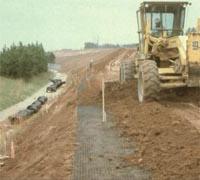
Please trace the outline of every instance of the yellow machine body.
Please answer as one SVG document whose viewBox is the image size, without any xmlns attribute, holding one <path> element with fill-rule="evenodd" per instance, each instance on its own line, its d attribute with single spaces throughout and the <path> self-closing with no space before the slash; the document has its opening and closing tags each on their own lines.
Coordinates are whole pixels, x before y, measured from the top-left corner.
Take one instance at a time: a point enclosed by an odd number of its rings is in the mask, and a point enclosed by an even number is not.
<svg viewBox="0 0 200 180">
<path fill-rule="evenodd" d="M 139 47 L 137 55 L 135 60 L 136 66 L 136 73 L 135 77 L 137 77 L 137 74 L 139 66 L 144 60 L 153 60 L 157 63 L 160 80 L 160 88 L 172 88 L 188 86 L 191 87 L 195 87 L 200 86 L 200 20 L 198 20 L 197 27 L 192 32 L 188 32 L 185 36 L 184 31 L 185 14 L 186 8 L 189 4 L 188 2 L 171 2 L 167 1 L 165 2 L 161 1 L 155 2 L 143 2 L 137 12 L 138 23 L 139 43 Z"/>
</svg>

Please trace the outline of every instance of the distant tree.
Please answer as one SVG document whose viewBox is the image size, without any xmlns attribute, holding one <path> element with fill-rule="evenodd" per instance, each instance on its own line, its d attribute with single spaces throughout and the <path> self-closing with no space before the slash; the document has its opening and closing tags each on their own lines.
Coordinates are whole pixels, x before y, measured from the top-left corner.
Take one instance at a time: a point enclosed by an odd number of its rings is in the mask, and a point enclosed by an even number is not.
<svg viewBox="0 0 200 180">
<path fill-rule="evenodd" d="M 98 48 L 98 44 L 97 43 L 87 42 L 86 42 L 84 46 L 84 49 L 91 49 Z"/>
<path fill-rule="evenodd" d="M 90 42 L 86 42 L 84 45 L 85 50 L 86 49 L 99 48 L 105 49 L 103 48 L 107 49 L 105 48 L 135 48 L 139 45 L 137 43 L 133 44 L 121 44 L 123 45 L 118 44 L 114 44 L 106 43 L 101 45 L 94 43 Z"/>
<path fill-rule="evenodd" d="M 48 61 L 48 63 L 55 63 L 55 58 L 56 58 L 53 52 L 47 52 L 46 54 Z"/>
<path fill-rule="evenodd" d="M 36 43 L 29 44 L 27 45 L 23 45 L 20 41 L 18 45 L 12 44 L 9 48 L 5 47 L 3 49 L 1 53 L 0 51 L 0 75 L 13 78 L 29 78 L 40 73 L 45 72 L 48 70 L 48 57 L 47 57 L 43 47 L 42 44 Z"/>
</svg>

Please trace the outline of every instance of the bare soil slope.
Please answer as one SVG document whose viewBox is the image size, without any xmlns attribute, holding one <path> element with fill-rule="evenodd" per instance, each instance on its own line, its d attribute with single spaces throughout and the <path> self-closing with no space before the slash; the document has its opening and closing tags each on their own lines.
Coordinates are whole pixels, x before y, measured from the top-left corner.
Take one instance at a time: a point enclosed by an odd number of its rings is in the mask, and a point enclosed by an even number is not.
<svg viewBox="0 0 200 180">
<path fill-rule="evenodd" d="M 69 77 L 66 88 L 62 96 L 61 95 L 47 112 L 41 113 L 13 127 L 17 133 L 15 138 L 16 154 L 16 158 L 5 162 L 5 166 L 0 169 L 0 180 L 28 180 L 26 179 L 34 180 L 65 180 L 70 179 L 72 171 L 73 157 L 76 145 L 76 133 L 77 93 L 77 87 L 82 77 L 89 62 L 93 59 L 95 63 L 108 61 L 124 52 L 126 50 L 117 49 L 113 50 L 103 50 L 98 53 L 96 52 L 92 52 L 82 55 L 66 57 L 61 57 L 57 58 L 57 63 L 61 64 L 61 71 L 67 73 Z"/>
<path fill-rule="evenodd" d="M 200 176 L 200 141 L 199 124 L 200 116 L 199 109 L 200 95 L 199 88 L 196 89 L 184 90 L 180 92 L 173 91 L 163 92 L 162 97 L 158 102 L 148 102 L 143 104 L 139 104 L 137 99 L 135 82 L 130 82 L 121 86 L 119 83 L 110 83 L 106 85 L 106 106 L 107 112 L 112 114 L 117 124 L 116 126 L 120 131 L 122 136 L 127 138 L 131 144 L 137 147 L 137 151 L 124 158 L 124 162 L 126 166 L 131 167 L 136 164 L 148 169 L 152 174 L 152 179 L 159 180 L 199 180 Z M 73 157 L 76 146 L 76 123 L 77 87 L 79 83 L 86 75 L 86 68 L 91 59 L 95 61 L 93 70 L 88 74 L 84 89 L 78 99 L 80 104 L 101 104 L 101 82 L 104 70 L 106 64 L 115 59 L 128 57 L 133 51 L 131 50 L 120 49 L 118 50 L 110 50 L 105 52 L 93 53 L 75 56 L 58 58 L 57 62 L 61 64 L 61 71 L 67 73 L 72 70 L 72 74 L 68 76 L 72 82 L 71 87 L 65 91 L 65 92 L 51 108 L 48 113 L 44 113 L 43 116 L 38 116 L 23 123 L 17 127 L 19 132 L 16 137 L 16 159 L 7 161 L 5 166 L 0 169 L 0 180 L 24 180 L 28 179 L 45 180 L 60 180 L 69 179 L 71 174 Z"/>
<path fill-rule="evenodd" d="M 187 119 L 190 118 L 194 121 L 200 121 L 200 114 L 196 112 L 196 108 L 197 108 L 196 103 L 199 98 L 198 89 L 191 89 L 192 93 L 186 91 L 180 98 L 174 95 L 175 92 L 164 92 L 165 96 L 169 95 L 163 99 L 161 98 L 159 102 L 149 102 L 142 104 L 138 103 L 136 92 L 136 82 L 130 82 L 124 85 L 114 84 L 110 84 L 107 88 L 106 94 L 107 106 L 109 110 L 114 113 L 117 121 L 118 127 L 121 131 L 121 135 L 130 138 L 130 142 L 136 142 L 138 147 L 138 151 L 127 157 L 125 159 L 129 165 L 139 164 L 143 167 L 147 167 L 152 173 L 153 179 L 172 180 L 199 180 L 200 176 L 200 134 L 196 125 Z M 192 109 L 190 106 L 191 102 L 196 107 Z M 186 110 L 189 108 L 191 113 L 189 115 Z M 181 104 L 183 99 L 184 104 Z M 186 101 L 188 97 L 189 102 Z"/>
<path fill-rule="evenodd" d="M 58 99 L 58 101 L 53 105 L 48 113 L 28 120 L 17 127 L 19 132 L 15 138 L 17 147 L 16 148 L 16 158 L 12 160 L 7 161 L 5 166 L 2 168 L 0 168 L 0 180 L 25 180 L 30 179 L 39 180 L 46 179 L 59 180 L 66 179 L 70 176 L 71 170 L 72 158 L 75 145 L 74 146 L 75 138 L 75 119 L 76 95 L 75 91 L 72 87 L 68 92 Z"/>
<path fill-rule="evenodd" d="M 137 151 L 130 155 L 124 158 L 124 160 L 128 166 L 140 165 L 140 166 L 148 169 L 152 174 L 152 179 L 159 180 L 200 180 L 200 130 L 199 126 L 200 120 L 200 89 L 196 88 L 173 90 L 161 92 L 161 99 L 157 102 L 147 102 L 143 104 L 138 103 L 137 94 L 136 82 L 132 81 L 122 85 L 118 83 L 108 83 L 106 86 L 105 97 L 107 113 L 111 113 L 114 116 L 117 123 L 117 127 L 121 132 L 121 136 L 128 138 L 130 143 L 137 146 Z M 82 104 L 102 104 L 101 83 L 102 73 L 97 71 L 96 71 L 87 82 L 87 87 L 80 98 Z"/>
</svg>

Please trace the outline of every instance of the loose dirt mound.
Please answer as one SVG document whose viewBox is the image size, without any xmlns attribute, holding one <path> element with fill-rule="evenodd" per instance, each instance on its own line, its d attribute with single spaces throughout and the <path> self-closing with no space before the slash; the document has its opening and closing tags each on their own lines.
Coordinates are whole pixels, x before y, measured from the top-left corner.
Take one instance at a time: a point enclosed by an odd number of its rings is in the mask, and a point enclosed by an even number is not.
<svg viewBox="0 0 200 180">
<path fill-rule="evenodd" d="M 171 95 L 166 103 L 166 97 L 158 102 L 150 102 L 143 104 L 139 104 L 137 100 L 135 82 L 130 82 L 127 84 L 122 86 L 118 84 L 109 84 L 106 89 L 106 94 L 107 108 L 114 113 L 117 118 L 118 127 L 120 128 L 123 136 L 130 137 L 130 141 L 136 142 L 138 146 L 138 151 L 125 159 L 129 165 L 139 164 L 142 166 L 148 167 L 153 173 L 153 179 L 166 180 L 164 179 L 177 180 L 198 180 L 200 177 L 200 133 L 184 118 L 174 113 L 174 108 L 179 108 L 174 106 L 174 104 L 169 102 Z M 187 94 L 182 96 L 183 99 L 187 98 L 191 101 L 194 97 L 195 89 L 189 99 Z M 174 101 L 180 100 L 180 97 L 174 99 Z M 195 98 L 194 101 L 196 103 Z"/>
</svg>

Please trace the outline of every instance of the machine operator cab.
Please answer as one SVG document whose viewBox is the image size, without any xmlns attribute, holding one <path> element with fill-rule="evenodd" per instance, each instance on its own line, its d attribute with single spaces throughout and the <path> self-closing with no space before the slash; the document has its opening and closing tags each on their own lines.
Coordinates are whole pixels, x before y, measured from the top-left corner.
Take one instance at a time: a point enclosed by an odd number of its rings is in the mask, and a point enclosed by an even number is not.
<svg viewBox="0 0 200 180">
<path fill-rule="evenodd" d="M 142 34 L 146 34 L 147 32 L 145 31 L 149 31 L 150 34 L 155 37 L 165 37 L 163 36 L 170 37 L 182 35 L 184 34 L 184 30 L 185 14 L 187 5 L 191 4 L 187 2 L 173 2 L 175 1 L 169 2 L 170 1 L 162 2 L 148 2 L 146 1 L 142 3 L 138 11 L 137 12 L 138 30 L 140 38 L 140 42 L 143 39 Z"/>
</svg>

